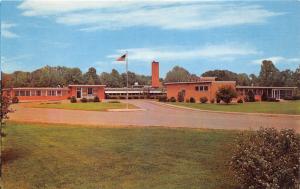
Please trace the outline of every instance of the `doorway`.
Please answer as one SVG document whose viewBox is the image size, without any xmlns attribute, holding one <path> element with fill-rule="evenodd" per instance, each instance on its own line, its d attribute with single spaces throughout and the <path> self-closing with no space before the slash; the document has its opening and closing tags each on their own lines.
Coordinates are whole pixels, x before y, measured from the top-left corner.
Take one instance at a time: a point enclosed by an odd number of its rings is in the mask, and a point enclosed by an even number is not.
<svg viewBox="0 0 300 189">
<path fill-rule="evenodd" d="M 82 88 L 77 88 L 76 98 L 77 96 L 77 98 L 81 98 L 82 94 Z"/>
</svg>

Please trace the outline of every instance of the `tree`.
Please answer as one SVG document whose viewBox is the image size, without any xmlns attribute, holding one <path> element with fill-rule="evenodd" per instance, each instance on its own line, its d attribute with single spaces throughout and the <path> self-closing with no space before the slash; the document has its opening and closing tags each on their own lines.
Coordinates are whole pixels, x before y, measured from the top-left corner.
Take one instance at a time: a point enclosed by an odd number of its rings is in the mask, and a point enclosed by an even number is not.
<svg viewBox="0 0 300 189">
<path fill-rule="evenodd" d="M 173 69 L 166 74 L 165 82 L 183 82 L 190 81 L 191 77 L 191 74 L 185 69 L 181 67 L 177 66 L 176 65 Z"/>
<path fill-rule="evenodd" d="M 278 69 L 275 66 L 272 61 L 266 60 L 265 60 L 262 62 L 261 69 L 260 73 L 258 77 L 259 81 L 259 85 L 262 86 L 281 86 L 280 79 L 280 73 Z"/>
<path fill-rule="evenodd" d="M 250 85 L 251 80 L 250 79 L 247 74 L 243 73 L 239 74 L 226 70 L 211 70 L 213 71 L 208 71 L 202 74 L 203 77 L 215 77 L 220 81 L 236 81 L 237 83 L 237 85 Z"/>
<path fill-rule="evenodd" d="M 251 74 L 249 75 L 250 81 L 250 85 L 251 85 L 255 86 L 259 84 L 258 78 L 255 74 Z"/>
<path fill-rule="evenodd" d="M 216 93 L 216 98 L 222 100 L 224 103 L 229 104 L 232 100 L 232 99 L 237 97 L 237 94 L 235 90 L 230 86 L 223 86 L 221 87 L 220 87 Z"/>
<path fill-rule="evenodd" d="M 83 75 L 84 83 L 92 85 L 96 84 L 100 84 L 100 80 L 96 70 L 94 67 L 90 67 L 87 72 Z"/>
<path fill-rule="evenodd" d="M 294 72 L 288 69 L 285 70 L 280 72 L 280 82 L 281 86 L 295 86 L 294 80 L 293 75 L 294 77 Z"/>
<path fill-rule="evenodd" d="M 300 64 L 299 66 L 295 71 L 293 74 L 294 85 L 298 87 L 299 90 L 300 88 Z"/>
</svg>

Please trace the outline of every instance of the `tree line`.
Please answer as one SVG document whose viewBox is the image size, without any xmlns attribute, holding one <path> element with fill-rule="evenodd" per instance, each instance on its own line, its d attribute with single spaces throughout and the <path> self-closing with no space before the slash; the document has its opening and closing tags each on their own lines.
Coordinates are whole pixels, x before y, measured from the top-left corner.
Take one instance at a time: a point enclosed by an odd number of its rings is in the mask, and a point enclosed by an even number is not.
<svg viewBox="0 0 300 189">
<path fill-rule="evenodd" d="M 87 72 L 83 73 L 79 68 L 71 68 L 58 66 L 58 67 L 45 66 L 45 67 L 36 70 L 31 72 L 16 71 L 10 74 L 2 73 L 2 85 L 4 88 L 17 87 L 61 87 L 66 86 L 72 84 L 85 84 L 96 85 L 103 84 L 109 87 L 126 87 L 126 73 L 120 74 L 117 70 L 113 69 L 110 73 L 103 72 L 99 75 L 94 67 L 89 68 Z M 128 72 L 128 81 L 129 85 L 133 85 L 136 81 L 141 85 L 151 85 L 151 76 L 140 75 L 133 72 Z"/>
<path fill-rule="evenodd" d="M 221 81 L 236 81 L 238 85 L 248 86 L 252 85 L 257 86 L 277 86 L 275 87 L 282 86 L 296 86 L 300 89 L 300 66 L 294 71 L 288 69 L 281 71 L 274 65 L 272 61 L 264 60 L 262 62 L 260 71 L 258 77 L 254 74 L 236 73 L 226 70 L 214 70 L 205 72 L 200 76 L 205 77 L 215 77 Z M 165 82 L 196 81 L 200 79 L 200 77 L 190 73 L 185 69 L 176 65 L 173 69 L 166 74 Z"/>
<path fill-rule="evenodd" d="M 126 87 L 126 73 L 120 73 L 114 69 L 109 73 L 107 72 L 103 72 L 98 75 L 96 69 L 92 67 L 88 69 L 88 71 L 84 73 L 78 68 L 71 68 L 59 66 L 55 67 L 46 66 L 31 72 L 16 71 L 10 74 L 2 73 L 2 87 L 8 88 L 11 87 L 49 87 L 66 86 L 70 84 L 102 84 L 108 87 Z M 300 66 L 294 71 L 288 69 L 281 71 L 271 62 L 273 61 L 264 60 L 261 65 L 261 69 L 258 76 L 254 74 L 236 73 L 226 70 L 214 70 L 205 72 L 200 76 L 205 77 L 215 77 L 221 81 L 236 81 L 238 85 L 243 85 L 250 86 L 248 85 L 261 86 L 296 86 L 300 89 Z M 182 67 L 176 66 L 167 73 L 165 78 L 160 80 L 166 82 L 195 81 L 201 79 L 197 75 L 192 74 Z M 128 79 L 129 85 L 133 85 L 136 82 L 141 85 L 151 85 L 151 76 L 142 75 L 132 72 L 128 72 Z"/>
</svg>

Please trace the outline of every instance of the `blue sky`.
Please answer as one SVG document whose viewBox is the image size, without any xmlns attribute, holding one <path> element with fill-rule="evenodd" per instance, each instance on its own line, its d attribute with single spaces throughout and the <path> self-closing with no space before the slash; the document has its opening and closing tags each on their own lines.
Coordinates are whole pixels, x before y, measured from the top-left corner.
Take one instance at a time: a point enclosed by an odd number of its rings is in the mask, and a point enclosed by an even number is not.
<svg viewBox="0 0 300 189">
<path fill-rule="evenodd" d="M 294 69 L 300 65 L 300 1 L 232 1 L 228 2 L 218 1 L 161 1 L 156 0 L 152 1 L 82 1 L 46 1 L 27 0 L 23 1 L 1 1 L 1 65 L 4 72 L 12 72 L 17 70 L 30 71 L 46 65 L 58 66 L 78 67 L 84 71 L 93 66 L 98 72 L 109 71 L 114 68 L 124 73 L 125 66 L 113 60 L 128 50 L 129 70 L 143 74 L 150 75 L 150 61 L 155 60 L 160 62 L 160 73 L 162 77 L 175 65 L 181 66 L 198 75 L 208 70 L 217 69 L 226 69 L 240 73 L 259 73 L 261 60 L 266 59 L 272 60 L 279 69 Z"/>
</svg>

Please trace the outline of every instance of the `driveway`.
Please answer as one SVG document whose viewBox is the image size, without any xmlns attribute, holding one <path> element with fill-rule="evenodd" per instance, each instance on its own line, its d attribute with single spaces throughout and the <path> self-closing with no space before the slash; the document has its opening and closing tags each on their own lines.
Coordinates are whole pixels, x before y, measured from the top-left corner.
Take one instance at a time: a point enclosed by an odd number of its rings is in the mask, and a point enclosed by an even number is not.
<svg viewBox="0 0 300 189">
<path fill-rule="evenodd" d="M 232 114 L 208 112 L 204 112 L 172 107 L 162 105 L 146 100 L 132 100 L 129 102 L 139 107 L 144 109 L 147 111 L 121 112 L 100 112 L 92 111 L 70 110 L 54 109 L 32 108 L 25 108 L 19 105 L 19 104 L 15 106 L 16 112 L 10 114 L 10 120 L 16 121 L 33 122 L 56 123 L 74 124 L 100 126 L 102 125 L 109 126 L 155 126 L 178 127 L 203 128 L 224 129 L 256 129 L 260 127 L 291 128 L 295 129 L 300 134 L 300 117 L 276 116 L 249 115 L 241 114 Z"/>
</svg>

